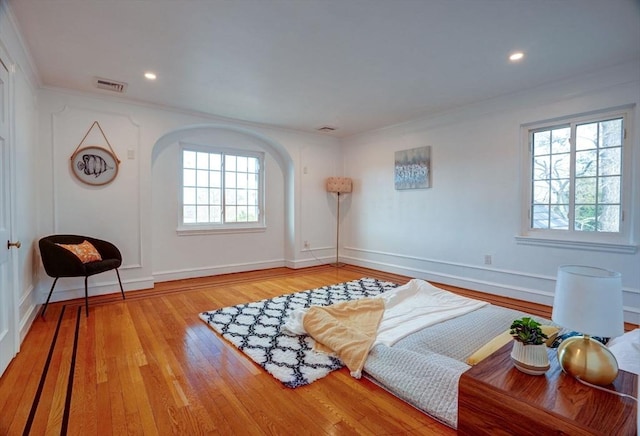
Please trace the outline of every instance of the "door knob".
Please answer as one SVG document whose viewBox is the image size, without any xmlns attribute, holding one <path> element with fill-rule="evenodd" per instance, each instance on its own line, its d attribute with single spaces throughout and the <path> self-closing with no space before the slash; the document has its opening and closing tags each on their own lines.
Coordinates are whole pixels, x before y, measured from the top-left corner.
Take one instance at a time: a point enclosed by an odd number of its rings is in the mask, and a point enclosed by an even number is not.
<svg viewBox="0 0 640 436">
<path fill-rule="evenodd" d="M 20 241 L 14 242 L 7 241 L 7 249 L 10 249 L 12 247 L 20 248 L 21 247 L 21 243 Z"/>
</svg>

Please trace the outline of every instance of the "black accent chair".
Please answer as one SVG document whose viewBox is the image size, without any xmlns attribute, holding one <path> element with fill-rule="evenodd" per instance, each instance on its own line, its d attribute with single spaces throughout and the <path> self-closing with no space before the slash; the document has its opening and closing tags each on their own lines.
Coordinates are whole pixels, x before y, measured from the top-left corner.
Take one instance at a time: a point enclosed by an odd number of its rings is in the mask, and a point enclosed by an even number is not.
<svg viewBox="0 0 640 436">
<path fill-rule="evenodd" d="M 118 269 L 122 262 L 122 256 L 117 247 L 110 242 L 90 237 L 75 235 L 50 235 L 39 240 L 40 253 L 45 271 L 54 281 L 41 314 L 43 318 L 57 280 L 61 277 L 84 277 L 86 317 L 88 313 L 88 296 L 87 281 L 89 276 L 115 269 L 123 299 L 125 296 Z M 85 240 L 91 243 L 100 254 L 103 260 L 83 263 L 74 253 L 56 244 L 80 244 Z"/>
</svg>

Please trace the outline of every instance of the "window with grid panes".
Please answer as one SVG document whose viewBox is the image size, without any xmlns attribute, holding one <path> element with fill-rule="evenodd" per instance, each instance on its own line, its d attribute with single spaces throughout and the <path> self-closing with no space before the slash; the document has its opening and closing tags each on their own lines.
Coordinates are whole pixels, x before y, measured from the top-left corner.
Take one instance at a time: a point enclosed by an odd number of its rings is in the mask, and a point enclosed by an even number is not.
<svg viewBox="0 0 640 436">
<path fill-rule="evenodd" d="M 186 228 L 252 227 L 264 225 L 262 198 L 263 162 L 265 156 L 261 153 L 220 150 L 204 147 L 182 145 L 182 194 L 181 225 Z"/>
<path fill-rule="evenodd" d="M 623 230 L 623 172 L 626 134 L 625 129 L 626 113 L 612 113 L 566 120 L 552 125 L 529 128 L 530 182 L 528 216 L 529 230 L 544 234 L 563 233 L 567 235 L 620 235 Z"/>
</svg>

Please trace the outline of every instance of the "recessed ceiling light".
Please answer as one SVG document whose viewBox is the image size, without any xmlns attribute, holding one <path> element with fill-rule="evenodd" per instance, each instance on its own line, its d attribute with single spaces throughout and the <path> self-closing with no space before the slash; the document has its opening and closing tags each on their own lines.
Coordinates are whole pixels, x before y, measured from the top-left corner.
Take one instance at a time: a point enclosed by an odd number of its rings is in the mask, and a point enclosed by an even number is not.
<svg viewBox="0 0 640 436">
<path fill-rule="evenodd" d="M 509 60 L 512 61 L 518 61 L 524 58 L 524 53 L 522 52 L 514 52 L 509 56 Z"/>
<path fill-rule="evenodd" d="M 151 72 L 145 72 L 144 75 L 145 78 L 149 80 L 155 80 L 157 76 L 156 75 L 155 73 Z"/>
<path fill-rule="evenodd" d="M 319 131 L 325 133 L 333 132 L 333 131 L 337 130 L 337 127 L 329 126 L 324 126 L 317 129 Z"/>
</svg>

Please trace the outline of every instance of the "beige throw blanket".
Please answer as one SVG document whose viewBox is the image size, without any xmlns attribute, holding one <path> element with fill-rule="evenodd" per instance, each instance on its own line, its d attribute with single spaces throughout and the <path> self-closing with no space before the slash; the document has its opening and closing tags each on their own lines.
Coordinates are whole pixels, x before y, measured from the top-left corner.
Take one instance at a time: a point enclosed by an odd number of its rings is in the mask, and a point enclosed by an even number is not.
<svg viewBox="0 0 640 436">
<path fill-rule="evenodd" d="M 359 378 L 370 349 L 377 344 L 391 346 L 399 340 L 421 329 L 465 314 L 478 309 L 488 303 L 461 296 L 434 286 L 424 280 L 414 279 L 405 284 L 375 297 L 349 301 L 322 307 L 316 306 L 292 311 L 282 328 L 294 334 L 308 334 L 323 345 L 314 348 L 318 351 L 335 353 L 350 370 L 352 376 Z"/>
<path fill-rule="evenodd" d="M 335 352 L 350 371 L 353 377 L 360 378 L 362 369 L 369 352 L 376 338 L 377 331 L 384 312 L 384 301 L 379 298 L 364 298 L 359 300 L 343 302 L 324 307 L 318 306 L 311 306 L 302 320 L 305 331 L 316 340 L 315 350 L 323 352 Z"/>
</svg>

